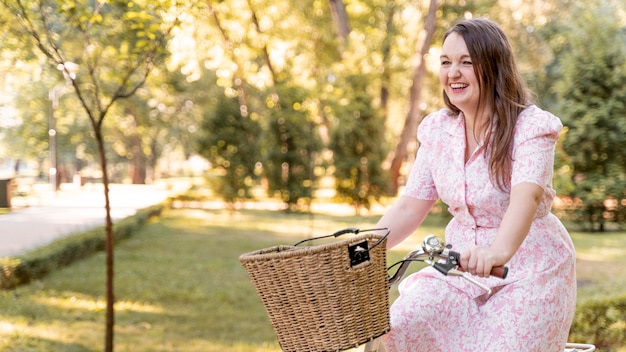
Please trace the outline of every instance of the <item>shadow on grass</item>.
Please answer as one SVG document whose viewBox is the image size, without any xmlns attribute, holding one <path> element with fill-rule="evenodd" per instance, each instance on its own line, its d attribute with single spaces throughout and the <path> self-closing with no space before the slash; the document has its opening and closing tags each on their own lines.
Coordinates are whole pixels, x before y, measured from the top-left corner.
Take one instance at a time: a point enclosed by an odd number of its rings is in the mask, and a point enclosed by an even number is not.
<svg viewBox="0 0 626 352">
<path fill-rule="evenodd" d="M 56 341 L 48 339 L 42 338 L 30 338 L 27 345 L 21 345 L 14 347 L 6 347 L 1 351 L 8 352 L 28 352 L 51 351 L 74 352 L 89 352 L 98 351 L 98 349 L 94 349 L 88 348 L 79 344 L 67 343 L 63 343 Z"/>
</svg>

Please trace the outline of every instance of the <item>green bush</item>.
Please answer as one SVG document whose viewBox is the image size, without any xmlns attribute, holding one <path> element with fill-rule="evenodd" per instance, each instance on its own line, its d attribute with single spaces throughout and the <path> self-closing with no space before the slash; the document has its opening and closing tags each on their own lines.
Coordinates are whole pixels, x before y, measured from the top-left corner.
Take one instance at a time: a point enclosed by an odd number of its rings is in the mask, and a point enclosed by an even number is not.
<svg viewBox="0 0 626 352">
<path fill-rule="evenodd" d="M 622 295 L 605 299 L 589 301 L 578 306 L 576 312 L 575 318 L 570 333 L 570 341 L 579 341 L 587 343 L 593 343 L 601 351 L 607 352 L 614 351 L 619 351 L 620 347 L 626 346 L 626 293 Z"/>
<path fill-rule="evenodd" d="M 68 265 L 105 249 L 105 228 L 102 226 L 85 232 L 65 237 L 41 248 L 36 249 L 21 256 L 14 257 L 0 258 L 0 289 L 10 289 L 43 277 L 54 270 Z M 128 238 L 151 218 L 160 215 L 165 206 L 164 204 L 158 204 L 138 211 L 135 215 L 121 220 L 114 224 L 114 241 L 119 241 Z"/>
</svg>

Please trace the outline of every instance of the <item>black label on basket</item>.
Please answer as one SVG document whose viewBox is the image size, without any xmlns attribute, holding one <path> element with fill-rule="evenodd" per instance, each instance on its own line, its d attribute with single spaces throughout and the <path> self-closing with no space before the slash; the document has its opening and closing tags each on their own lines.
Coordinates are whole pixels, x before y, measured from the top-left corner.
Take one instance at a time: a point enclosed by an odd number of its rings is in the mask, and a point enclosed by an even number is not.
<svg viewBox="0 0 626 352">
<path fill-rule="evenodd" d="M 350 262 L 352 267 L 368 261 L 370 260 L 368 245 L 368 241 L 364 241 L 350 246 L 348 248 L 350 258 Z"/>
</svg>

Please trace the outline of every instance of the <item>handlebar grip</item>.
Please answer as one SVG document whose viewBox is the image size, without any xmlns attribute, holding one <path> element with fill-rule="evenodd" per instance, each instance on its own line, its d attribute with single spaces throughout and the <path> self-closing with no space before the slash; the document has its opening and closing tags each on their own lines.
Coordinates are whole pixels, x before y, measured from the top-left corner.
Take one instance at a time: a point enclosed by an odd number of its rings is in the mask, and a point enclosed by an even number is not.
<svg viewBox="0 0 626 352">
<path fill-rule="evenodd" d="M 490 273 L 493 276 L 498 277 L 502 279 L 504 279 L 507 277 L 509 268 L 506 266 L 496 266 L 498 267 L 493 267 Z"/>
<path fill-rule="evenodd" d="M 493 267 L 489 275 L 503 279 L 507 277 L 509 269 L 507 266 L 495 266 L 497 267 Z M 462 271 L 466 270 L 460 266 L 460 252 L 450 251 L 448 253 L 448 259 L 452 261 L 452 264 L 457 265 L 458 265 L 458 269 Z"/>
<path fill-rule="evenodd" d="M 489 275 L 503 279 L 507 277 L 509 269 L 507 266 L 495 266 L 497 267 L 493 267 Z M 458 268 L 462 271 L 466 271 L 465 269 L 460 267 Z"/>
</svg>

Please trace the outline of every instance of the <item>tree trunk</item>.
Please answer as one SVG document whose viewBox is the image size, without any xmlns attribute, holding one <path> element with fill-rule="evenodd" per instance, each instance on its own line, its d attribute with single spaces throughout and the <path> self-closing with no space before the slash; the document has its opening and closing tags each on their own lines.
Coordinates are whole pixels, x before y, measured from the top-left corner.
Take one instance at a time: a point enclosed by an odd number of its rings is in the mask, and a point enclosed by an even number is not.
<svg viewBox="0 0 626 352">
<path fill-rule="evenodd" d="M 109 195 L 109 181 L 107 169 L 107 162 L 104 144 L 104 140 L 100 126 L 95 130 L 102 172 L 102 182 L 104 187 L 105 207 L 106 212 L 105 229 L 106 277 L 106 320 L 105 324 L 106 328 L 105 339 L 105 352 L 113 352 L 114 340 L 114 306 L 115 302 L 114 289 L 114 242 L 113 225 L 111 217 L 111 209 Z"/>
<path fill-rule="evenodd" d="M 389 3 L 386 9 L 387 20 L 386 25 L 385 38 L 382 43 L 381 50 L 383 65 L 383 72 L 381 76 L 380 105 L 383 115 L 386 121 L 388 117 L 388 109 L 387 111 L 389 96 L 389 87 L 391 79 L 390 74 L 389 62 L 391 50 L 391 44 L 396 33 L 395 27 L 393 21 L 397 7 L 393 3 Z"/>
<path fill-rule="evenodd" d="M 407 149 L 409 142 L 415 138 L 419 115 L 419 107 L 421 91 L 426 71 L 426 64 L 424 60 L 425 55 L 427 54 L 432 42 L 435 30 L 436 14 L 438 6 L 437 0 L 430 0 L 429 10 L 425 19 L 424 38 L 421 48 L 418 54 L 419 62 L 414 71 L 413 80 L 410 92 L 409 108 L 403 129 L 400 136 L 400 140 L 396 148 L 390 169 L 391 183 L 390 187 L 392 194 L 397 194 L 399 186 L 400 169 L 407 155 Z"/>
<path fill-rule="evenodd" d="M 134 185 L 141 185 L 146 184 L 146 164 L 145 157 L 141 156 L 133 156 L 130 167 L 130 173 L 131 183 Z"/>
<path fill-rule="evenodd" d="M 139 136 L 138 127 L 140 124 L 134 111 L 127 110 L 125 114 L 131 115 L 133 120 L 132 125 L 132 130 L 128 140 L 130 144 L 130 148 L 132 155 L 130 167 L 130 176 L 132 184 L 146 184 L 146 171 L 147 157 L 144 152 L 141 137 Z"/>
<path fill-rule="evenodd" d="M 237 56 L 234 51 L 234 45 L 222 24 L 214 8 L 213 8 L 209 2 L 209 9 L 212 15 L 216 25 L 222 36 L 225 47 L 230 49 L 229 53 L 233 62 L 237 63 L 237 69 L 235 76 L 234 83 L 237 89 L 241 115 L 247 117 L 249 113 L 247 98 L 244 82 L 242 69 L 243 65 L 239 61 Z M 269 53 L 266 45 L 263 46 L 263 51 L 265 62 L 271 74 L 272 82 L 275 83 L 276 79 L 276 74 L 269 57 Z M 260 28 L 256 14 L 252 8 L 252 4 L 248 0 L 248 4 L 251 11 L 251 16 L 255 25 L 256 30 L 260 33 Z"/>
<path fill-rule="evenodd" d="M 335 24 L 338 37 L 341 43 L 346 43 L 347 41 L 350 30 L 348 22 L 347 14 L 345 9 L 345 5 L 342 0 L 329 0 L 329 4 L 331 11 L 332 17 Z"/>
</svg>

